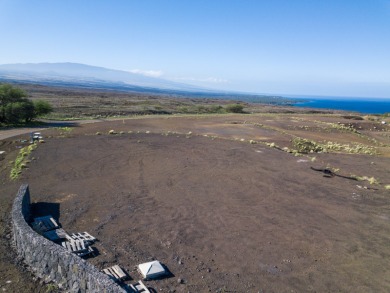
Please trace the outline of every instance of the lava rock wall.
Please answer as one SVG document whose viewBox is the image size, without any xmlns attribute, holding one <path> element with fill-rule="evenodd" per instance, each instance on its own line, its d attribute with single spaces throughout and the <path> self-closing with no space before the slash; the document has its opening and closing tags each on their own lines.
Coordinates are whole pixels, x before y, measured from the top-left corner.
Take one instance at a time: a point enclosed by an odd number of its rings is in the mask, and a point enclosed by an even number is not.
<svg viewBox="0 0 390 293">
<path fill-rule="evenodd" d="M 13 237 L 18 256 L 21 257 L 35 275 L 47 282 L 55 282 L 59 288 L 72 292 L 110 292 L 114 293 L 127 291 L 114 282 L 111 278 L 99 271 L 96 267 L 57 244 L 43 237 L 33 230 L 28 224 L 31 220 L 30 197 L 29 188 L 27 184 L 23 184 L 20 188 L 13 204 L 12 215 Z"/>
</svg>

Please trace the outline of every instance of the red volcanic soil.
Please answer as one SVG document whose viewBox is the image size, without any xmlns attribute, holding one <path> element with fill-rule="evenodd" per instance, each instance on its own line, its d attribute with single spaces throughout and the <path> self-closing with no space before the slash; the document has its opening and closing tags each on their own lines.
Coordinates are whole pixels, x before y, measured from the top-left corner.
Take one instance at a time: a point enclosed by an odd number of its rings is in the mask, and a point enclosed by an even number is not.
<svg viewBox="0 0 390 293">
<path fill-rule="evenodd" d="M 389 178 L 390 159 L 385 157 L 339 154 L 316 154 L 316 162 L 307 157 L 299 157 L 262 144 L 253 144 L 232 139 L 240 137 L 259 139 L 270 137 L 284 141 L 282 137 L 271 128 L 259 128 L 244 122 L 247 118 L 229 116 L 216 118 L 189 119 L 185 118 L 124 120 L 84 125 L 60 134 L 58 129 L 46 130 L 45 141 L 31 154 L 34 158 L 19 180 L 2 187 L 2 192 L 16 194 L 18 183 L 29 182 L 36 215 L 52 212 L 67 232 L 87 231 L 100 240 L 95 245 L 100 255 L 87 260 L 101 269 L 117 263 L 128 271 L 133 281 L 142 278 L 135 268 L 137 264 L 157 259 L 167 266 L 171 273 L 169 278 L 146 282 L 147 286 L 165 292 L 390 292 L 390 269 L 388 263 L 390 255 L 390 195 L 383 185 L 375 185 L 336 176 L 329 178 L 309 167 L 323 168 L 329 166 L 340 169 L 339 174 L 347 176 L 351 174 L 373 176 L 382 182 Z M 107 135 L 110 129 L 116 130 L 117 135 Z M 204 133 L 220 137 L 203 137 Z M 221 121 L 225 121 L 225 127 L 220 126 Z"/>
</svg>

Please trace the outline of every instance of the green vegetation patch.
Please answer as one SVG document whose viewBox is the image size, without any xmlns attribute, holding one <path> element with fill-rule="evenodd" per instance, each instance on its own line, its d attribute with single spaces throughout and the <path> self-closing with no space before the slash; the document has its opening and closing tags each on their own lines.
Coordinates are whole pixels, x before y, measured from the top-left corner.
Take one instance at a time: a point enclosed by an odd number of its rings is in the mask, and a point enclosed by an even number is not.
<svg viewBox="0 0 390 293">
<path fill-rule="evenodd" d="M 328 141 L 324 145 L 323 143 L 324 149 L 324 151 L 339 151 L 348 153 L 353 154 L 359 154 L 376 155 L 377 153 L 376 149 L 373 147 L 368 146 L 361 144 L 356 143 L 351 145 L 347 144 L 342 144 Z"/>
<path fill-rule="evenodd" d="M 364 176 L 351 175 L 352 178 L 354 178 L 359 181 L 365 181 L 369 182 L 370 185 L 375 185 L 379 184 L 379 182 L 376 178 L 372 177 Z"/>
<path fill-rule="evenodd" d="M 342 132 L 346 132 L 359 133 L 352 125 L 346 125 L 342 123 L 328 123 L 328 124 L 331 128 L 336 129 Z"/>
<path fill-rule="evenodd" d="M 24 147 L 20 150 L 18 155 L 14 162 L 13 166 L 11 170 L 10 177 L 12 180 L 16 180 L 22 172 L 22 169 L 27 167 L 28 162 L 28 157 L 31 153 L 31 152 L 37 148 L 37 143 Z"/>
<path fill-rule="evenodd" d="M 225 108 L 226 112 L 231 113 L 244 113 L 243 108 L 244 110 L 244 106 L 240 104 L 228 104 L 230 105 L 226 105 Z"/>
<path fill-rule="evenodd" d="M 306 139 L 297 137 L 292 140 L 292 145 L 295 150 L 300 153 L 304 153 L 304 154 L 316 152 L 316 153 L 321 152 L 325 151 L 324 150 L 323 146 L 322 146 L 316 142 Z"/>
<path fill-rule="evenodd" d="M 343 144 L 335 142 L 328 141 L 326 142 L 320 143 L 310 140 L 304 138 L 296 137 L 292 141 L 293 148 L 299 153 L 307 154 L 308 153 L 332 152 L 343 152 L 353 154 L 359 154 L 376 155 L 377 153 L 376 148 L 372 147 L 361 144 Z"/>
<path fill-rule="evenodd" d="M 224 108 L 220 105 L 195 105 L 191 106 L 179 106 L 175 109 L 178 113 L 189 114 L 220 114 L 225 113 L 225 112 Z"/>
<path fill-rule="evenodd" d="M 244 105 L 235 103 L 237 104 L 229 104 L 224 106 L 218 105 L 181 105 L 175 108 L 178 113 L 189 114 L 215 114 L 236 113 L 245 113 L 244 110 Z"/>
<path fill-rule="evenodd" d="M 59 130 L 61 135 L 70 133 L 73 129 L 74 128 L 68 127 L 56 127 L 58 128 L 55 128 Z"/>
</svg>

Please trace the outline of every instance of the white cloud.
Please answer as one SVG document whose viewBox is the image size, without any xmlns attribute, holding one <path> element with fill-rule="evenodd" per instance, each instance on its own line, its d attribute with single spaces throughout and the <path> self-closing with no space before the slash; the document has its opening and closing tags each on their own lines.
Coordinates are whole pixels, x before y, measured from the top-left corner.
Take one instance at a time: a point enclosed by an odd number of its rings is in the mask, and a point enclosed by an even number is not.
<svg viewBox="0 0 390 293">
<path fill-rule="evenodd" d="M 227 83 L 228 81 L 224 79 L 212 77 L 205 78 L 201 78 L 183 77 L 178 77 L 176 78 L 171 78 L 174 80 L 183 81 L 194 82 L 211 83 Z"/>
<path fill-rule="evenodd" d="M 163 72 L 159 70 L 146 70 L 135 69 L 131 70 L 128 70 L 128 72 L 135 73 L 135 74 L 139 74 L 152 77 L 159 77 L 163 75 Z"/>
</svg>

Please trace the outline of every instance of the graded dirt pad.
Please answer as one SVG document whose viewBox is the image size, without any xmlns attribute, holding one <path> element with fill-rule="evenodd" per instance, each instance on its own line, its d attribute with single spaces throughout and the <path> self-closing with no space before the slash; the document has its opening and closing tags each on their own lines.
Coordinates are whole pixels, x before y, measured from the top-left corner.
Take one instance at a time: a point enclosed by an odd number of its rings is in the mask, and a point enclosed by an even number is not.
<svg viewBox="0 0 390 293">
<path fill-rule="evenodd" d="M 49 209 L 69 233 L 87 231 L 99 239 L 96 245 L 100 255 L 88 260 L 101 269 L 117 264 L 126 269 L 134 280 L 141 279 L 140 274 L 134 269 L 137 264 L 157 259 L 167 266 L 172 277 L 145 283 L 159 292 L 252 292 L 390 292 L 390 270 L 388 264 L 390 253 L 390 230 L 389 191 L 380 186 L 339 177 L 327 178 L 320 172 L 312 171 L 310 167 L 322 168 L 328 165 L 340 169 L 341 176 L 353 174 L 372 176 L 385 183 L 390 177 L 390 158 L 360 155 L 316 154 L 316 162 L 259 144 L 249 144 L 247 138 L 259 139 L 269 137 L 287 142 L 274 128 L 258 128 L 254 123 L 259 117 L 237 116 L 136 119 L 83 125 L 67 132 L 57 128 L 45 131 L 45 144 L 40 144 L 32 155 L 34 159 L 17 182 L 3 186 L 2 191 L 11 199 L 21 182 L 29 182 L 36 215 L 44 215 Z M 107 135 L 110 129 L 117 131 L 117 135 Z M 244 142 L 235 139 L 245 138 Z"/>
</svg>

